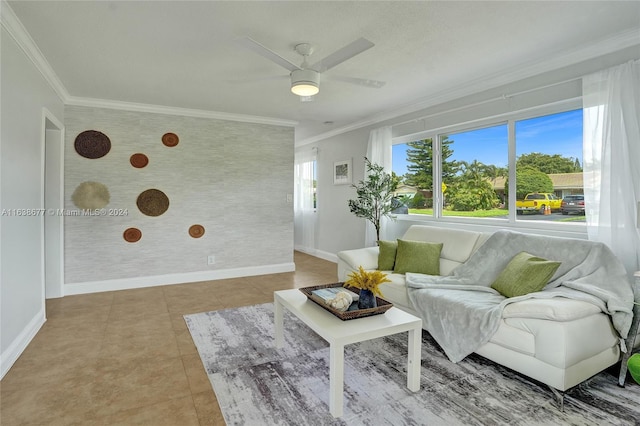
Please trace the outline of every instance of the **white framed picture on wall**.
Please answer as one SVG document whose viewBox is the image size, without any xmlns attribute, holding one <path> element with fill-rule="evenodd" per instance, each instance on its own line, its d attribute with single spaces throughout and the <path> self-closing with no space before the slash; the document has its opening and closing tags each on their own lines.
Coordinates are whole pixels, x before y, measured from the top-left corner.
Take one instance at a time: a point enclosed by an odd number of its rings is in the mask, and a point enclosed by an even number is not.
<svg viewBox="0 0 640 426">
<path fill-rule="evenodd" d="M 334 185 L 352 184 L 352 160 L 350 159 L 348 160 L 334 162 Z"/>
</svg>

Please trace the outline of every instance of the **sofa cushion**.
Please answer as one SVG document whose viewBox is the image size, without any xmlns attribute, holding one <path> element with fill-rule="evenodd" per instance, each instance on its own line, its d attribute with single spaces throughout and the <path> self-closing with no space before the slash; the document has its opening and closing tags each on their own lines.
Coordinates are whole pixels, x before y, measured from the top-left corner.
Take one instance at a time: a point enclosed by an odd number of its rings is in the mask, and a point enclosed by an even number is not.
<svg viewBox="0 0 640 426">
<path fill-rule="evenodd" d="M 608 315 L 601 312 L 596 314 L 569 321 L 552 321 L 544 319 L 530 318 L 507 318 L 502 320 L 501 326 L 506 325 L 529 333 L 535 338 L 535 358 L 558 368 L 566 368 L 584 361 L 604 351 L 615 351 L 619 354 L 619 337 L 613 328 Z M 511 342 L 512 346 L 516 342 Z"/>
<path fill-rule="evenodd" d="M 508 325 L 504 320 L 502 320 L 498 329 L 495 334 L 491 337 L 490 342 L 517 352 L 531 356 L 535 356 L 535 336 L 530 331 Z"/>
<path fill-rule="evenodd" d="M 380 284 L 379 288 L 383 295 L 382 298 L 391 302 L 396 306 L 401 308 L 405 307 L 411 309 L 412 304 L 409 300 L 405 281 L 405 276 L 402 274 L 396 274 L 391 271 L 385 271 L 390 282 Z"/>
<path fill-rule="evenodd" d="M 552 261 L 532 255 L 526 252 L 521 252 L 514 256 L 492 284 L 491 287 L 499 292 L 507 298 L 521 296 L 530 293 L 542 290 L 552 277 L 562 262 Z"/>
<path fill-rule="evenodd" d="M 386 271 L 387 270 L 393 270 L 395 263 L 396 253 L 398 245 L 397 241 L 382 241 L 382 240 L 378 242 L 379 248 L 378 265 L 377 269 Z"/>
<path fill-rule="evenodd" d="M 503 311 L 502 318 L 534 318 L 561 322 L 574 320 L 597 314 L 601 312 L 600 308 L 593 304 L 585 301 L 570 299 L 563 297 L 554 297 L 556 298 L 545 299 L 531 298 L 506 305 Z"/>
<path fill-rule="evenodd" d="M 462 265 L 462 263 L 454 261 L 441 257 L 440 260 L 440 275 L 447 276 L 452 274 L 455 269 L 461 265 Z"/>
<path fill-rule="evenodd" d="M 470 256 L 474 251 L 486 238 L 481 232 L 477 232 L 464 230 L 420 225 L 412 225 L 407 230 L 401 239 L 405 240 L 422 241 L 434 243 L 444 243 L 441 254 L 442 258 L 461 263 L 466 262 Z"/>
<path fill-rule="evenodd" d="M 404 274 L 408 272 L 419 273 L 431 275 L 439 275 L 440 265 L 440 255 L 443 245 L 442 243 L 430 243 L 422 241 L 412 241 L 399 239 L 394 268 L 394 273 Z"/>
</svg>

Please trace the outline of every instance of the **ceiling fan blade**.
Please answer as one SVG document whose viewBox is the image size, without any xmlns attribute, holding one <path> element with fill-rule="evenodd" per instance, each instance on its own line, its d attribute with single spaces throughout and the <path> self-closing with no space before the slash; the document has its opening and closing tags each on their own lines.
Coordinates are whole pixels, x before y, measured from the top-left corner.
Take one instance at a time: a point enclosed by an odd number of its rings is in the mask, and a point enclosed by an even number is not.
<svg viewBox="0 0 640 426">
<path fill-rule="evenodd" d="M 323 72 L 338 65 L 339 64 L 365 51 L 374 46 L 374 43 L 364 38 L 360 38 L 331 54 L 313 65 L 309 67 L 319 72 Z"/>
<path fill-rule="evenodd" d="M 244 37 L 238 40 L 238 42 L 245 47 L 266 58 L 292 72 L 292 71 L 301 69 L 299 66 L 291 62 L 254 40 L 249 37 Z"/>
<path fill-rule="evenodd" d="M 326 74 L 327 75 L 323 75 L 323 78 L 336 81 L 340 81 L 354 84 L 371 88 L 380 88 L 384 86 L 386 82 L 374 80 L 343 76 L 339 76 Z"/>
</svg>

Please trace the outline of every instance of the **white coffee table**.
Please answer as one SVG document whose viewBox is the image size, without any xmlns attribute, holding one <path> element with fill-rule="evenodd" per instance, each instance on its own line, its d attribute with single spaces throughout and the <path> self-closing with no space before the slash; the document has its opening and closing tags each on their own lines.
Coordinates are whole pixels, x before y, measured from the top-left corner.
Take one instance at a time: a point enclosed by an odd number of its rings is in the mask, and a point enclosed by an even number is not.
<svg viewBox="0 0 640 426">
<path fill-rule="evenodd" d="M 310 300 L 298 289 L 274 291 L 275 339 L 276 347 L 281 348 L 284 342 L 283 327 L 283 308 L 286 308 L 330 344 L 330 387 L 329 404 L 331 414 L 335 417 L 343 416 L 344 349 L 345 345 L 408 331 L 407 385 L 408 389 L 415 392 L 420 390 L 421 350 L 421 340 L 422 320 L 397 308 L 393 307 L 383 314 L 367 317 L 343 321 Z"/>
</svg>

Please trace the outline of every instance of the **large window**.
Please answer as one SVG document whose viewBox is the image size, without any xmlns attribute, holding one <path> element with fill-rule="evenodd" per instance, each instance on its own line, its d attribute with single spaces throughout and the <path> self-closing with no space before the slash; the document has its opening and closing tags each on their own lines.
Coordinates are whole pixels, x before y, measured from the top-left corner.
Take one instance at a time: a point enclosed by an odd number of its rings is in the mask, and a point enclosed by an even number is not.
<svg viewBox="0 0 640 426">
<path fill-rule="evenodd" d="M 562 208 L 562 199 L 570 195 L 582 195 L 582 109 L 557 113 L 514 119 L 507 117 L 501 122 L 474 128 L 426 133 L 424 139 L 393 145 L 393 171 L 399 180 L 397 195 L 409 208 L 409 213 L 433 216 L 452 216 L 509 220 L 533 220 L 555 222 L 585 222 L 578 208 L 568 211 Z M 512 150 L 512 172 L 510 175 L 510 133 Z M 516 183 L 510 184 L 510 178 Z"/>
<path fill-rule="evenodd" d="M 516 206 L 519 220 L 543 220 L 555 222 L 560 221 L 572 221 L 585 222 L 584 209 L 584 200 L 576 201 L 569 195 L 583 195 L 582 154 L 583 143 L 582 130 L 582 109 L 521 120 L 515 122 L 516 160 Z M 575 202 L 582 203 L 582 210 L 574 209 Z M 563 198 L 571 199 L 562 206 Z M 573 203 L 569 207 L 566 203 Z"/>
<path fill-rule="evenodd" d="M 442 157 L 442 184 L 444 205 L 443 216 L 464 216 L 506 218 L 508 214 L 508 206 L 504 201 L 504 196 L 496 191 L 508 174 L 508 131 L 506 124 L 450 134 L 440 136 Z"/>
</svg>

